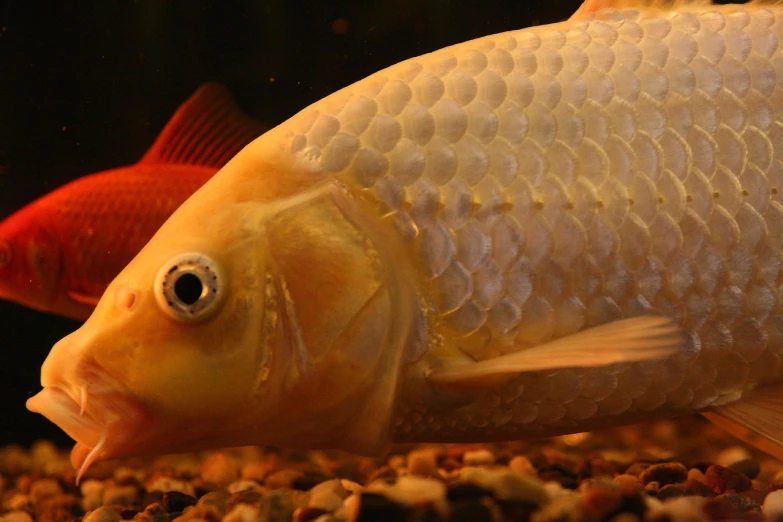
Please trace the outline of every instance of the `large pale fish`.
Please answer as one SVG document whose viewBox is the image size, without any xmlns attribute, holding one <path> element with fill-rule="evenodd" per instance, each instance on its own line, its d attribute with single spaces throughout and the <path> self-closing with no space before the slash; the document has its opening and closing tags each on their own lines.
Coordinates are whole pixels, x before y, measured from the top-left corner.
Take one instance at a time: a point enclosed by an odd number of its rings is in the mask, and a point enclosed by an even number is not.
<svg viewBox="0 0 783 522">
<path fill-rule="evenodd" d="M 343 449 L 379 455 L 394 441 L 503 440 L 565 433 L 702 410 L 729 426 L 745 426 L 780 444 L 783 325 L 780 290 L 783 229 L 783 9 L 769 4 L 713 6 L 705 2 L 628 3 L 590 0 L 567 22 L 484 37 L 400 63 L 325 98 L 252 142 L 180 207 L 111 284 L 86 324 L 54 346 L 42 369 L 42 391 L 27 403 L 77 439 L 71 461 L 83 471 L 93 462 L 118 456 L 247 444 Z"/>
</svg>

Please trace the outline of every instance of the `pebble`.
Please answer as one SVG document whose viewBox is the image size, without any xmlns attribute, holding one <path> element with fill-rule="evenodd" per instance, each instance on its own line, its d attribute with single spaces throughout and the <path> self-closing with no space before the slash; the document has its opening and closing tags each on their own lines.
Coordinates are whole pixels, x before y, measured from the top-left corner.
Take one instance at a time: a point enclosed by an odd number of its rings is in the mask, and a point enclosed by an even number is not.
<svg viewBox="0 0 783 522">
<path fill-rule="evenodd" d="M 472 466 L 491 465 L 495 463 L 495 457 L 493 453 L 485 449 L 478 449 L 480 450 L 466 451 L 463 455 L 463 463 L 467 466 Z"/>
<path fill-rule="evenodd" d="M 717 497 L 730 504 L 741 513 L 751 510 L 756 510 L 760 508 L 760 504 L 750 497 L 745 495 L 727 493 L 718 497 Z"/>
<path fill-rule="evenodd" d="M 188 495 L 178 491 L 169 491 L 164 493 L 162 501 L 162 504 L 166 512 L 172 513 L 173 512 L 179 512 L 183 511 L 188 507 L 196 504 L 197 500 L 195 496 Z"/>
<path fill-rule="evenodd" d="M 331 479 L 320 483 L 311 488 L 310 493 L 311 496 L 320 494 L 326 492 L 333 494 L 339 497 L 341 500 L 348 496 L 349 493 L 346 489 L 343 484 L 344 479 Z"/>
<path fill-rule="evenodd" d="M 717 493 L 724 493 L 728 491 L 741 492 L 748 490 L 752 488 L 752 483 L 750 479 L 742 473 L 726 467 L 716 464 L 712 464 L 707 470 L 705 474 L 706 484 Z"/>
<path fill-rule="evenodd" d="M 236 459 L 222 452 L 217 452 L 212 454 L 200 464 L 200 477 L 206 482 L 221 485 L 228 484 L 238 479 L 240 475 L 240 466 Z"/>
<path fill-rule="evenodd" d="M 456 483 L 448 484 L 446 497 L 450 502 L 454 502 L 469 499 L 478 499 L 486 497 L 490 497 L 494 495 L 492 490 L 468 482 L 458 482 Z"/>
<path fill-rule="evenodd" d="M 4 520 L 7 522 L 33 522 L 33 520 L 29 513 L 25 511 L 11 511 L 0 515 L 0 520 Z"/>
<path fill-rule="evenodd" d="M 425 478 L 412 476 L 401 476 L 393 486 L 388 486 L 384 492 L 396 501 L 411 505 L 433 505 L 440 508 L 446 497 L 446 485 L 441 481 L 429 478 Z"/>
<path fill-rule="evenodd" d="M 105 488 L 103 492 L 102 499 L 104 505 L 131 505 L 136 503 L 139 499 L 139 491 L 137 487 L 132 485 L 126 486 L 110 486 Z"/>
<path fill-rule="evenodd" d="M 159 491 L 164 493 L 170 491 L 178 491 L 195 497 L 195 488 L 189 482 L 166 476 L 159 476 L 148 483 L 146 489 L 151 492 L 154 491 Z"/>
<path fill-rule="evenodd" d="M 753 458 L 731 438 L 724 437 L 707 423 L 682 434 L 673 422 L 662 431 L 630 427 L 539 441 L 490 444 L 410 445 L 386 459 L 357 458 L 331 451 L 293 451 L 256 448 L 103 463 L 90 470 L 89 477 L 77 488 L 65 453 L 46 443 L 34 451 L 0 448 L 0 522 L 117 522 L 122 519 L 137 522 L 275 522 L 351 522 L 367 520 L 499 522 L 509 520 L 532 522 L 707 522 L 712 519 L 739 522 L 783 522 L 783 464 L 766 457 Z"/>
<path fill-rule="evenodd" d="M 265 478 L 264 485 L 271 489 L 290 488 L 293 481 L 298 478 L 304 476 L 304 472 L 294 469 L 288 468 L 273 472 Z"/>
<path fill-rule="evenodd" d="M 403 505 L 390 499 L 384 495 L 370 492 L 364 492 L 360 494 L 354 522 L 405 522 L 408 518 L 409 509 Z"/>
<path fill-rule="evenodd" d="M 714 460 L 714 463 L 726 467 L 731 467 L 736 463 L 746 460 L 752 460 L 752 455 L 744 446 L 732 446 L 725 449 L 718 453 Z"/>
<path fill-rule="evenodd" d="M 756 460 L 752 458 L 741 460 L 727 466 L 731 469 L 741 473 L 751 479 L 756 479 L 761 471 L 760 463 Z"/>
<path fill-rule="evenodd" d="M 519 474 L 507 469 L 491 469 L 471 467 L 465 467 L 460 474 L 462 480 L 475 484 L 493 492 L 494 496 L 499 499 L 528 502 L 539 506 L 545 504 L 548 500 L 548 496 L 540 480 L 526 475 Z"/>
<path fill-rule="evenodd" d="M 107 506 L 103 506 L 91 512 L 84 517 L 83 522 L 119 522 L 121 518 L 120 514 L 114 509 Z"/>
<path fill-rule="evenodd" d="M 320 508 L 309 507 L 299 508 L 294 512 L 294 522 L 306 522 L 328 520 L 321 518 L 325 515 L 329 515 L 327 511 Z"/>
<path fill-rule="evenodd" d="M 669 484 L 659 489 L 656 495 L 659 499 L 663 500 L 667 499 L 680 497 L 685 495 L 685 490 L 682 488 L 673 484 Z"/>
<path fill-rule="evenodd" d="M 199 498 L 196 505 L 214 508 L 218 513 L 223 514 L 226 512 L 227 502 L 229 498 L 229 494 L 223 491 L 218 490 L 206 494 Z"/>
<path fill-rule="evenodd" d="M 32 483 L 29 494 L 30 498 L 34 503 L 38 502 L 44 498 L 62 494 L 63 492 L 62 488 L 57 480 L 52 478 L 41 478 Z"/>
<path fill-rule="evenodd" d="M 326 512 L 333 512 L 343 505 L 343 498 L 332 491 L 326 490 L 321 490 L 310 494 L 310 499 L 308 503 L 308 507 L 320 509 Z"/>
<path fill-rule="evenodd" d="M 305 471 L 303 475 L 295 478 L 291 482 L 291 487 L 296 490 L 303 491 L 307 491 L 321 483 L 333 479 L 333 476 L 322 472 L 310 470 L 309 471 Z"/>
<path fill-rule="evenodd" d="M 407 465 L 407 471 L 409 474 L 427 477 L 438 475 L 437 450 L 430 448 L 426 448 L 418 450 L 413 450 L 408 454 Z"/>
<path fill-rule="evenodd" d="M 250 490 L 263 491 L 262 485 L 253 480 L 239 480 L 226 486 L 226 491 L 230 494 L 237 493 L 241 491 Z"/>
<path fill-rule="evenodd" d="M 706 478 L 703 472 L 695 467 L 688 470 L 687 482 L 690 482 L 694 481 L 699 482 L 706 485 Z"/>
<path fill-rule="evenodd" d="M 655 481 L 661 486 L 683 482 L 685 482 L 688 476 L 688 470 L 683 464 L 676 462 L 668 462 L 664 463 L 656 464 L 651 465 L 642 471 L 639 475 L 640 480 L 646 485 L 651 482 Z"/>
<path fill-rule="evenodd" d="M 493 522 L 497 519 L 490 506 L 483 502 L 475 500 L 457 502 L 452 508 L 446 518 L 446 522 Z"/>
<path fill-rule="evenodd" d="M 773 520 L 778 520 L 783 519 L 783 488 L 772 492 L 767 495 L 761 507 L 762 512 L 769 518 Z"/>
<path fill-rule="evenodd" d="M 584 512 L 590 517 L 594 517 L 601 519 L 618 510 L 623 500 L 623 493 L 618 489 L 613 489 L 606 487 L 594 487 L 582 495 L 582 499 L 581 506 Z"/>
<path fill-rule="evenodd" d="M 292 519 L 295 508 L 292 498 L 291 492 L 286 490 L 275 490 L 263 496 L 258 514 L 259 520 L 273 522 L 286 522 Z"/>
<path fill-rule="evenodd" d="M 258 506 L 243 504 L 238 504 L 223 518 L 223 522 L 257 522 L 260 520 L 259 515 L 259 510 Z"/>
<path fill-rule="evenodd" d="M 341 484 L 346 492 L 350 494 L 354 494 L 360 492 L 364 489 L 364 486 L 358 483 L 351 480 L 345 479 L 340 479 Z"/>
<path fill-rule="evenodd" d="M 515 472 L 520 474 L 533 476 L 537 476 L 537 472 L 535 468 L 531 462 L 526 456 L 522 455 L 517 455 L 510 459 L 508 466 L 511 470 Z"/>
</svg>

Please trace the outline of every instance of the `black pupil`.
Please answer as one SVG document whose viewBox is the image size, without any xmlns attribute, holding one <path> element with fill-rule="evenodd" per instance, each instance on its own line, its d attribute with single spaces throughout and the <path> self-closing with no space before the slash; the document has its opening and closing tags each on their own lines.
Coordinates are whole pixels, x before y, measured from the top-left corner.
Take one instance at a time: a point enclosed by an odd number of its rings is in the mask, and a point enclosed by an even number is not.
<svg viewBox="0 0 783 522">
<path fill-rule="evenodd" d="M 183 303 L 187 305 L 194 305 L 200 298 L 203 291 L 203 284 L 199 277 L 191 273 L 186 273 L 178 277 L 174 285 L 174 291 L 178 299 Z"/>
</svg>

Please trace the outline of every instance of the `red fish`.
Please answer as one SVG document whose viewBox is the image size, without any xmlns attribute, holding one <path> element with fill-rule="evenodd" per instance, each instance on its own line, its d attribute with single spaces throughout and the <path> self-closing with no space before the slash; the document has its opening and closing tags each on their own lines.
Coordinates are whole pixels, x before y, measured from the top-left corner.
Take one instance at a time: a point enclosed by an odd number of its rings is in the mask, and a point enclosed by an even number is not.
<svg viewBox="0 0 783 522">
<path fill-rule="evenodd" d="M 179 108 L 144 157 L 134 165 L 112 169 L 82 177 L 55 190 L 24 207 L 0 223 L 0 297 L 39 310 L 82 320 L 88 317 L 107 286 L 148 241 L 174 210 L 241 149 L 266 129 L 262 124 L 241 113 L 227 89 L 220 84 L 210 83 L 202 86 Z"/>
</svg>

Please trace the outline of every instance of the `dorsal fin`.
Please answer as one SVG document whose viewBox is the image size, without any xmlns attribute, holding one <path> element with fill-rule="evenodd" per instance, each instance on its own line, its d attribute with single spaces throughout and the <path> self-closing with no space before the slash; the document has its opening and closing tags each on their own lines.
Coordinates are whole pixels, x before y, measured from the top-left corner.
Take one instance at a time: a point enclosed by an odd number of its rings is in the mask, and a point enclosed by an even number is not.
<svg viewBox="0 0 783 522">
<path fill-rule="evenodd" d="M 711 0 L 584 0 L 582 4 L 570 18 L 570 20 L 580 20 L 600 10 L 609 8 L 616 9 L 632 8 L 643 9 L 676 10 L 691 7 L 704 7 L 712 5 Z"/>
<path fill-rule="evenodd" d="M 212 82 L 203 85 L 187 100 L 178 109 L 161 132 L 152 146 L 140 161 L 142 163 L 172 163 L 208 166 L 219 169 L 246 145 L 264 132 L 266 128 L 263 124 L 249 117 L 240 111 L 234 99 L 226 87 L 221 84 Z"/>
</svg>

